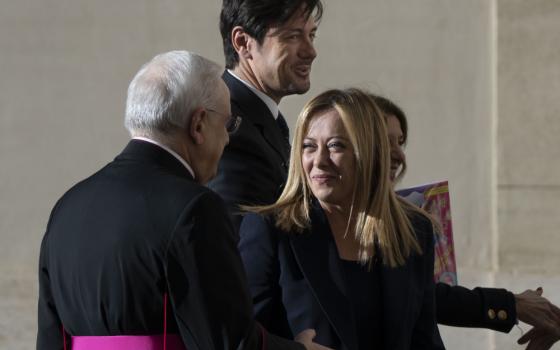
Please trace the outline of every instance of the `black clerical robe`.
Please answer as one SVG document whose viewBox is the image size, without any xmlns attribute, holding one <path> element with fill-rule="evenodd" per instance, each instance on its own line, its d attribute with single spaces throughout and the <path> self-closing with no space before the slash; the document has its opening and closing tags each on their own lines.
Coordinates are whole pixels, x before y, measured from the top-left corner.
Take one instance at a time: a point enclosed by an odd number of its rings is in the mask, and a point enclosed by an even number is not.
<svg viewBox="0 0 560 350">
<path fill-rule="evenodd" d="M 163 333 L 163 297 L 166 292 L 169 296 L 167 332 L 179 333 L 187 349 L 302 349 L 301 345 L 268 335 L 254 320 L 244 271 L 236 246 L 237 240 L 222 201 L 214 192 L 196 183 L 188 171 L 176 158 L 159 146 L 144 141 L 132 140 L 117 158 L 95 174 L 70 189 L 57 203 L 51 214 L 46 233 L 42 241 L 39 268 L 39 293 L 37 349 L 62 349 L 62 326 L 69 336 L 151 335 Z"/>
</svg>

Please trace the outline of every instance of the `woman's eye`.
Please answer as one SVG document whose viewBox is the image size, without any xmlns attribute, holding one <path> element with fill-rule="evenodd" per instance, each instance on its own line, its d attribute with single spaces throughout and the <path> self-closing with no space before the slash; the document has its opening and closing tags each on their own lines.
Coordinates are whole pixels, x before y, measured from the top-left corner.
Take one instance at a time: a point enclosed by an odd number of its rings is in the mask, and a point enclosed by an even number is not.
<svg viewBox="0 0 560 350">
<path fill-rule="evenodd" d="M 339 142 L 332 142 L 328 144 L 328 147 L 331 148 L 345 148 L 345 145 L 343 143 Z"/>
<path fill-rule="evenodd" d="M 304 143 L 302 147 L 304 149 L 308 149 L 314 147 L 314 145 L 310 143 Z"/>
</svg>

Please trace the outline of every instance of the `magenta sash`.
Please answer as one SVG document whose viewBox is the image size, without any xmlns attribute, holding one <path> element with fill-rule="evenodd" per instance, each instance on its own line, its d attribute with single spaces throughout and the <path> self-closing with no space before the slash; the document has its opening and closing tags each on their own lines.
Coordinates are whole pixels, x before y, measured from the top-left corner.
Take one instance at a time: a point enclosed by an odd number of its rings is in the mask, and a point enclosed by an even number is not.
<svg viewBox="0 0 560 350">
<path fill-rule="evenodd" d="M 187 350 L 179 334 L 167 334 L 167 292 L 163 296 L 164 302 L 163 319 L 163 335 L 139 335 L 129 336 L 125 335 L 111 336 L 72 336 L 71 341 L 71 349 L 74 350 Z M 66 343 L 66 334 L 64 326 L 62 325 L 63 350 L 67 350 Z"/>
<path fill-rule="evenodd" d="M 72 350 L 164 350 L 164 335 L 152 335 L 150 336 L 72 336 Z M 167 334 L 165 341 L 166 343 L 165 350 L 187 350 L 184 345 L 180 336 L 176 334 Z"/>
</svg>

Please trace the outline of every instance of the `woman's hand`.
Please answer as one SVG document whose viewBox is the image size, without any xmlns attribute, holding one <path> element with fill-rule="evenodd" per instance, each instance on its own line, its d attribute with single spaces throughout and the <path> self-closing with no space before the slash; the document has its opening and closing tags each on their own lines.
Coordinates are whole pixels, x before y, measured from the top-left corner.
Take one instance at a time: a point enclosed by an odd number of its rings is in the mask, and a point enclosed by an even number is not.
<svg viewBox="0 0 560 350">
<path fill-rule="evenodd" d="M 299 342 L 305 346 L 307 350 L 334 350 L 332 349 L 313 342 L 313 340 L 316 335 L 316 333 L 314 329 L 306 329 L 298 334 L 295 338 L 295 341 Z"/>
</svg>

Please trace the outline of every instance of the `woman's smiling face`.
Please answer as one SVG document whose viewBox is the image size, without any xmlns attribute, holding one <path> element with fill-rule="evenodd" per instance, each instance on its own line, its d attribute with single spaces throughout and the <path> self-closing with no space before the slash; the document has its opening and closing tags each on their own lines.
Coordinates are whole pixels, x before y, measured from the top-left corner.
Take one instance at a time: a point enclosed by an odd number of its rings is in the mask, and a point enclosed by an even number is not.
<svg viewBox="0 0 560 350">
<path fill-rule="evenodd" d="M 350 207 L 352 201 L 355 179 L 355 168 L 356 162 L 353 148 L 339 113 L 333 108 L 315 115 L 310 121 L 302 143 L 302 164 L 306 177 L 307 183 L 313 194 L 322 204 Z"/>
</svg>

